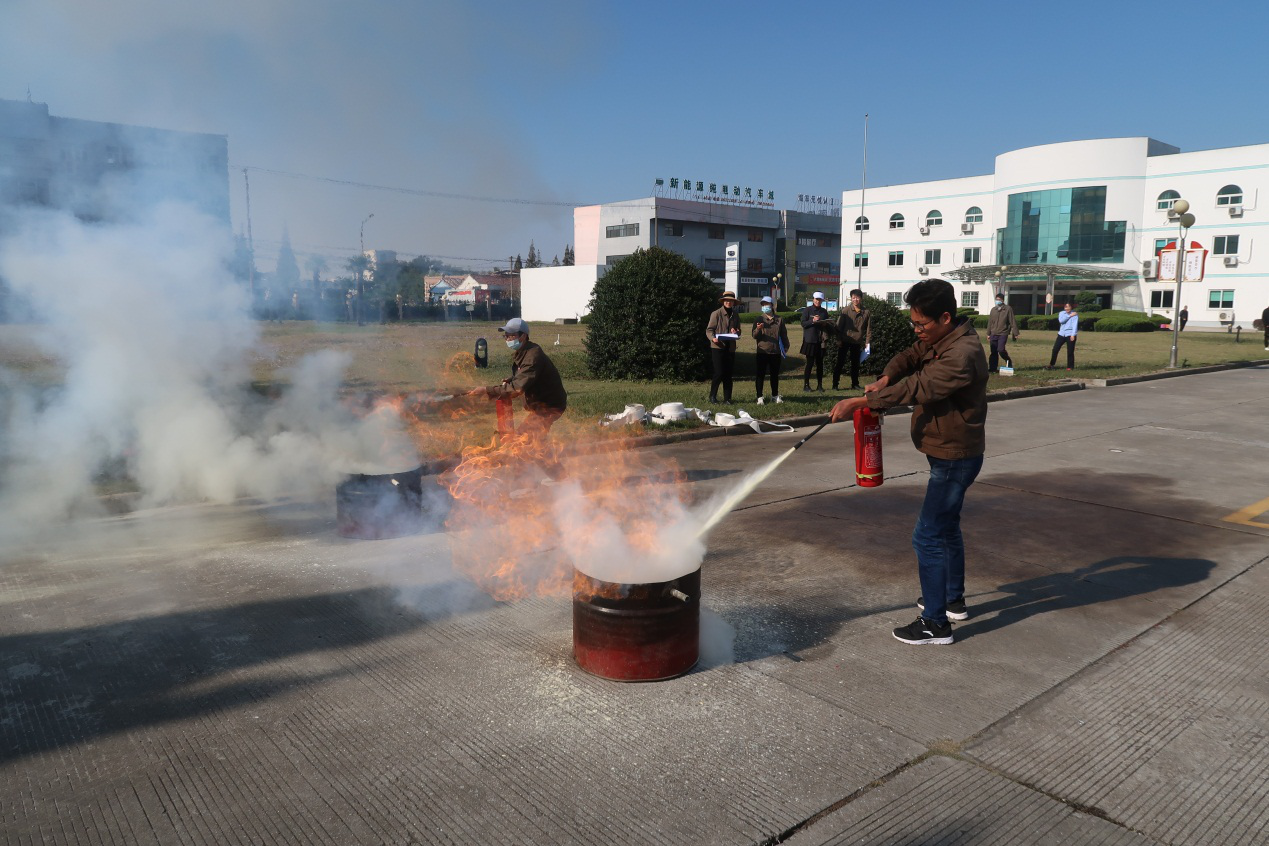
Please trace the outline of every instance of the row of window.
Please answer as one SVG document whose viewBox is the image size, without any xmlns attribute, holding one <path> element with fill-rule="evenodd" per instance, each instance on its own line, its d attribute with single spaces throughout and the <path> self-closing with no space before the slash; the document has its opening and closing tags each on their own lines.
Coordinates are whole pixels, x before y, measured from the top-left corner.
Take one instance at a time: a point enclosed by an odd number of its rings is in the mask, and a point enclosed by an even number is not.
<svg viewBox="0 0 1269 846">
<path fill-rule="evenodd" d="M 612 225 L 606 227 L 606 237 L 609 238 L 635 236 L 639 235 L 639 223 L 629 223 L 631 224 Z"/>
<path fill-rule="evenodd" d="M 981 264 L 981 247 L 964 248 L 962 264 Z M 942 249 L 926 249 L 924 253 L 924 264 L 928 266 L 942 265 Z M 904 251 L 888 251 L 888 266 L 893 267 L 904 266 Z M 854 253 L 854 267 L 869 267 L 868 253 Z"/>
<path fill-rule="evenodd" d="M 1211 254 L 1216 256 L 1239 255 L 1240 235 L 1226 235 L 1224 236 L 1214 236 Z M 1176 240 L 1173 238 L 1162 238 L 1154 240 L 1154 250 L 1156 257 L 1164 246 Z"/>
<path fill-rule="evenodd" d="M 1216 206 L 1243 205 L 1243 192 L 1240 186 L 1231 184 L 1223 187 L 1216 194 Z M 1158 196 L 1156 205 L 1158 210 L 1168 210 L 1172 209 L 1177 200 L 1181 199 L 1181 195 L 1175 190 L 1165 190 Z"/>
<path fill-rule="evenodd" d="M 975 206 L 967 209 L 965 213 L 964 222 L 970 224 L 981 223 L 983 219 L 983 213 L 980 207 Z M 943 222 L 943 216 L 941 210 L 930 210 L 925 217 L 925 226 L 930 227 L 942 226 Z M 889 229 L 904 229 L 906 222 L 904 215 L 895 212 L 889 219 Z M 870 220 L 865 216 L 856 217 L 855 226 L 855 231 L 870 231 Z"/>
<path fill-rule="evenodd" d="M 1223 309 L 1234 309 L 1234 289 L 1213 289 L 1208 291 L 1209 298 L 1207 308 L 1212 310 Z M 1166 309 L 1174 307 L 1174 290 L 1155 290 L 1151 292 L 1150 307 L 1154 309 L 1162 308 Z"/>
</svg>

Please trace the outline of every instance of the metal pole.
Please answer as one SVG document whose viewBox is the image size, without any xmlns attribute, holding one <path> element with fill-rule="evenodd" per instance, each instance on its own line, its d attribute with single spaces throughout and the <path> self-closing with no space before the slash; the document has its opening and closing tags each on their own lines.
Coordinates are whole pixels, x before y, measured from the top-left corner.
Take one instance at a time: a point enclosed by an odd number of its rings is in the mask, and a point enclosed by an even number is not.
<svg viewBox="0 0 1269 846">
<path fill-rule="evenodd" d="M 361 222 L 360 233 L 360 249 L 358 269 L 357 296 L 357 322 L 359 327 L 364 325 L 363 307 L 364 287 L 364 281 L 366 266 L 364 243 L 364 227 L 367 221 L 375 216 L 372 212 Z"/>
<path fill-rule="evenodd" d="M 1188 231 L 1179 217 L 1176 272 L 1172 327 L 1172 343 L 1170 353 L 1169 368 L 1176 368 L 1178 364 L 1179 319 L 1185 250 L 1185 241 Z"/>
<path fill-rule="evenodd" d="M 246 195 L 246 207 L 247 229 L 249 249 L 249 287 L 251 298 L 252 310 L 255 306 L 254 260 L 254 251 L 251 220 L 250 197 L 248 171 L 244 166 L 243 171 Z"/>
<path fill-rule="evenodd" d="M 869 116 L 866 112 L 865 116 L 863 162 L 861 178 L 861 192 L 860 219 L 864 217 L 866 194 L 867 145 L 868 141 L 868 128 Z M 857 287 L 862 291 L 862 260 L 864 241 L 864 232 L 861 219 L 859 231 L 859 251 L 857 261 Z"/>
</svg>

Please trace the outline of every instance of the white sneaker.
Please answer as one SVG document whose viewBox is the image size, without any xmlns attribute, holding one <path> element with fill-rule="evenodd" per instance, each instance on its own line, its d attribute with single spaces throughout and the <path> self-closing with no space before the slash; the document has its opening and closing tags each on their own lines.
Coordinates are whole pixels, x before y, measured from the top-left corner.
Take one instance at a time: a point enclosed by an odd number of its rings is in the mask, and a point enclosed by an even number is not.
<svg viewBox="0 0 1269 846">
<path fill-rule="evenodd" d="M 780 395 L 776 395 L 774 399 L 775 403 L 779 404 L 783 403 L 783 399 Z"/>
<path fill-rule="evenodd" d="M 759 396 L 757 399 L 757 404 L 760 405 L 764 405 L 765 401 L 763 397 Z"/>
</svg>

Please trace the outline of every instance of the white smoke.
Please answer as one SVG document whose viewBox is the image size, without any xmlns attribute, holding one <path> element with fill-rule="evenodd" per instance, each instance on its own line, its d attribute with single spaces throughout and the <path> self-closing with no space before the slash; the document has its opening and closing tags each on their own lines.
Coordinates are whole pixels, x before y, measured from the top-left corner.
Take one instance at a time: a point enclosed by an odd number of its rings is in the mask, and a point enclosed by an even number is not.
<svg viewBox="0 0 1269 846">
<path fill-rule="evenodd" d="M 246 289 L 226 271 L 232 239 L 223 224 L 184 205 L 162 203 L 132 223 L 87 226 L 62 213 L 24 214 L 14 233 L 0 244 L 0 279 L 34 311 L 33 341 L 61 364 L 65 376 L 56 387 L 41 387 L 8 372 L 0 389 L 0 539 L 42 525 L 92 505 L 101 469 L 122 466 L 138 487 L 143 505 L 198 501 L 228 502 L 239 496 L 327 495 L 342 475 L 393 462 L 392 471 L 418 464 L 394 413 L 358 417 L 336 400 L 346 358 L 325 352 L 299 363 L 281 400 L 270 404 L 249 390 L 251 354 L 259 340 Z"/>
</svg>

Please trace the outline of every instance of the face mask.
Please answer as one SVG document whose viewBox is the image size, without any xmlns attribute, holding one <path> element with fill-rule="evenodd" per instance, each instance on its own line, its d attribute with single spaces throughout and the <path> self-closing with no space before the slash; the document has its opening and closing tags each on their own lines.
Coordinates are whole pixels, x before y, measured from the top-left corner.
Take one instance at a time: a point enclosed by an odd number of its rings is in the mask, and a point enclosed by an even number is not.
<svg viewBox="0 0 1269 846">
<path fill-rule="evenodd" d="M 1003 300 L 999 299 L 995 300 L 996 305 L 1003 305 Z"/>
<path fill-rule="evenodd" d="M 512 350 L 518 350 L 522 347 L 522 342 L 518 339 L 508 339 L 506 342 L 507 347 Z"/>
<path fill-rule="evenodd" d="M 772 310 L 770 306 L 765 305 L 761 307 L 761 312 L 764 314 L 770 314 Z"/>
</svg>

